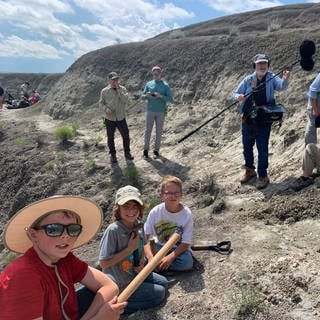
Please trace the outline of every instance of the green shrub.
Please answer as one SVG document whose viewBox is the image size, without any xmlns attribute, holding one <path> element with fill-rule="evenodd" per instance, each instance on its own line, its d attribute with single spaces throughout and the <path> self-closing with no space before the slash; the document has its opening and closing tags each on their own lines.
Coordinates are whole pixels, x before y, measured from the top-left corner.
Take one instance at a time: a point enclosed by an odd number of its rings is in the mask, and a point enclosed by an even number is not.
<svg viewBox="0 0 320 320">
<path fill-rule="evenodd" d="M 214 201 L 212 196 L 208 194 L 203 194 L 205 195 L 200 196 L 199 200 L 196 202 L 198 202 L 198 206 L 202 208 L 206 207 L 211 205 Z"/>
<path fill-rule="evenodd" d="M 21 146 L 26 144 L 28 141 L 29 140 L 25 137 L 16 137 L 14 140 L 14 141 L 17 146 Z"/>
<path fill-rule="evenodd" d="M 93 146 L 98 146 L 98 145 L 102 140 L 103 142 L 103 137 L 100 135 L 96 135 L 98 136 L 92 137 L 89 139 L 90 144 L 95 145 Z"/>
<path fill-rule="evenodd" d="M 158 197 L 154 197 L 150 198 L 150 199 L 146 201 L 146 213 L 148 214 L 151 210 L 153 208 L 157 205 L 161 203 L 161 199 Z"/>
<path fill-rule="evenodd" d="M 64 160 L 66 156 L 65 152 L 61 151 L 57 153 L 57 156 L 59 160 L 63 161 Z"/>
<path fill-rule="evenodd" d="M 50 160 L 52 161 L 47 162 L 45 166 L 46 166 L 47 170 L 52 171 L 54 170 L 56 166 L 54 162 L 55 161 Z"/>
<path fill-rule="evenodd" d="M 236 288 L 237 290 L 234 294 L 232 298 L 232 302 L 235 307 L 237 311 L 238 315 L 247 317 L 251 315 L 255 315 L 260 312 L 264 312 L 266 308 L 266 305 L 263 298 L 262 291 L 262 286 L 252 281 L 251 276 L 247 273 L 241 273 L 236 284 Z"/>
<path fill-rule="evenodd" d="M 229 30 L 229 35 L 232 36 L 236 36 L 240 34 L 240 31 L 238 27 L 236 26 L 231 26 Z"/>
<path fill-rule="evenodd" d="M 65 143 L 69 140 L 73 139 L 75 136 L 75 132 L 73 128 L 64 126 L 66 127 L 61 127 L 57 128 L 54 134 L 56 139 L 60 141 L 61 143 Z"/>
<path fill-rule="evenodd" d="M 130 181 L 134 181 L 138 179 L 140 175 L 140 172 L 138 168 L 134 166 L 129 166 L 125 168 L 124 176 Z"/>
<path fill-rule="evenodd" d="M 273 22 L 272 20 L 268 26 L 268 32 L 273 32 L 281 29 L 281 24 L 277 21 L 279 20 L 273 20 Z"/>
<path fill-rule="evenodd" d="M 85 166 L 87 170 L 89 170 L 95 168 L 95 160 L 91 158 L 89 158 L 85 160 Z"/>
<path fill-rule="evenodd" d="M 180 29 L 176 29 L 172 31 L 169 34 L 169 38 L 174 39 L 182 38 L 186 37 L 186 33 Z"/>
<path fill-rule="evenodd" d="M 78 135 L 77 134 L 77 130 L 78 130 L 80 126 L 77 124 L 72 124 L 72 129 L 74 133 L 74 136 Z"/>
</svg>

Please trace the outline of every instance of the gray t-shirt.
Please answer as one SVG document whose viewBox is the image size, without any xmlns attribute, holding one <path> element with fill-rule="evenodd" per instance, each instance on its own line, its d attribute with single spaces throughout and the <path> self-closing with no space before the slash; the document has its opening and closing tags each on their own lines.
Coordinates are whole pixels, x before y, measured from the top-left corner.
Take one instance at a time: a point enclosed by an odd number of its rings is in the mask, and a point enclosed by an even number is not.
<svg viewBox="0 0 320 320">
<path fill-rule="evenodd" d="M 101 240 L 100 245 L 100 249 L 99 260 L 104 260 L 112 258 L 115 254 L 123 250 L 127 247 L 130 237 L 132 231 L 119 221 L 115 221 L 115 222 L 109 225 L 105 231 Z M 133 269 L 133 253 L 132 253 L 122 261 L 117 264 L 103 270 L 104 274 L 110 274 L 115 280 L 120 289 L 126 287 L 132 280 L 136 275 Z M 144 241 L 145 240 L 141 239 L 139 249 L 139 260 L 142 253 Z"/>
</svg>

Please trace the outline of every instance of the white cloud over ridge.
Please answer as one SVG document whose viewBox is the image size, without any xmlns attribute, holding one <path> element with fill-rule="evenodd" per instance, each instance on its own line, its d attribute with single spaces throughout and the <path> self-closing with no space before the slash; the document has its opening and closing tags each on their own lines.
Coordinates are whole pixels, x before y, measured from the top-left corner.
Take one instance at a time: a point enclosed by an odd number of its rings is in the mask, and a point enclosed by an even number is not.
<svg viewBox="0 0 320 320">
<path fill-rule="evenodd" d="M 279 6 L 283 5 L 282 1 L 274 0 L 265 1 L 263 0 L 208 0 L 203 0 L 203 2 L 208 4 L 212 9 L 216 10 L 221 11 L 228 14 L 235 14 L 248 11 L 258 10 L 270 7 Z"/>
<path fill-rule="evenodd" d="M 40 41 L 30 40 L 25 40 L 20 38 L 16 36 L 11 36 L 3 40 L 0 44 L 0 55 L 1 57 L 10 55 L 12 57 L 31 57 L 39 59 L 60 59 L 61 57 L 59 51 L 51 45 L 47 45 Z"/>
</svg>

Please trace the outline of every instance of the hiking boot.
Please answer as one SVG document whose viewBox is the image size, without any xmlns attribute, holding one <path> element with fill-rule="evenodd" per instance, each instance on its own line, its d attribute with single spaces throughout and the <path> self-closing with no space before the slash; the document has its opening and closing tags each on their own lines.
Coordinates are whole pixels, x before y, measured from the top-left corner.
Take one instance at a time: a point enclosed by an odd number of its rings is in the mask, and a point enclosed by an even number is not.
<svg viewBox="0 0 320 320">
<path fill-rule="evenodd" d="M 308 177 L 300 176 L 293 184 L 291 187 L 294 191 L 299 191 L 304 188 L 314 183 L 314 179 L 310 177 Z"/>
<path fill-rule="evenodd" d="M 256 169 L 250 168 L 245 168 L 245 172 L 243 176 L 241 177 L 240 182 L 242 184 L 246 183 L 253 178 L 257 176 L 257 174 L 255 170 Z"/>
<path fill-rule="evenodd" d="M 115 154 L 111 154 L 110 159 L 111 163 L 117 163 L 117 161 L 118 163 L 117 158 Z"/>
<path fill-rule="evenodd" d="M 148 154 L 148 150 L 144 150 L 143 153 L 143 157 L 144 159 L 148 159 L 149 158 Z"/>
<path fill-rule="evenodd" d="M 268 185 L 270 181 L 268 177 L 266 176 L 267 177 L 258 178 L 256 185 L 257 190 L 258 189 L 262 189 L 266 187 L 268 186 L 266 185 Z"/>
<path fill-rule="evenodd" d="M 134 160 L 134 157 L 129 153 L 125 153 L 125 156 L 126 160 Z"/>
<path fill-rule="evenodd" d="M 160 156 L 158 151 L 156 150 L 155 149 L 153 153 L 155 158 L 158 158 Z"/>
</svg>

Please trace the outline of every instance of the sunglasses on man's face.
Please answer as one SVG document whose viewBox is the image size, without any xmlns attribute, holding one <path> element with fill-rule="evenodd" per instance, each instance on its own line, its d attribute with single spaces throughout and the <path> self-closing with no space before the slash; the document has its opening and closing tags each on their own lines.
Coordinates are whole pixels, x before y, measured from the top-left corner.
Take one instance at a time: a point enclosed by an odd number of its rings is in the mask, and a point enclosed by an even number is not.
<svg viewBox="0 0 320 320">
<path fill-rule="evenodd" d="M 53 223 L 49 224 L 35 227 L 33 227 L 33 229 L 38 230 L 43 229 L 48 237 L 57 237 L 62 235 L 65 229 L 70 237 L 75 237 L 79 236 L 82 230 L 82 225 L 78 224 L 70 224 L 66 225 L 57 223 Z"/>
</svg>

